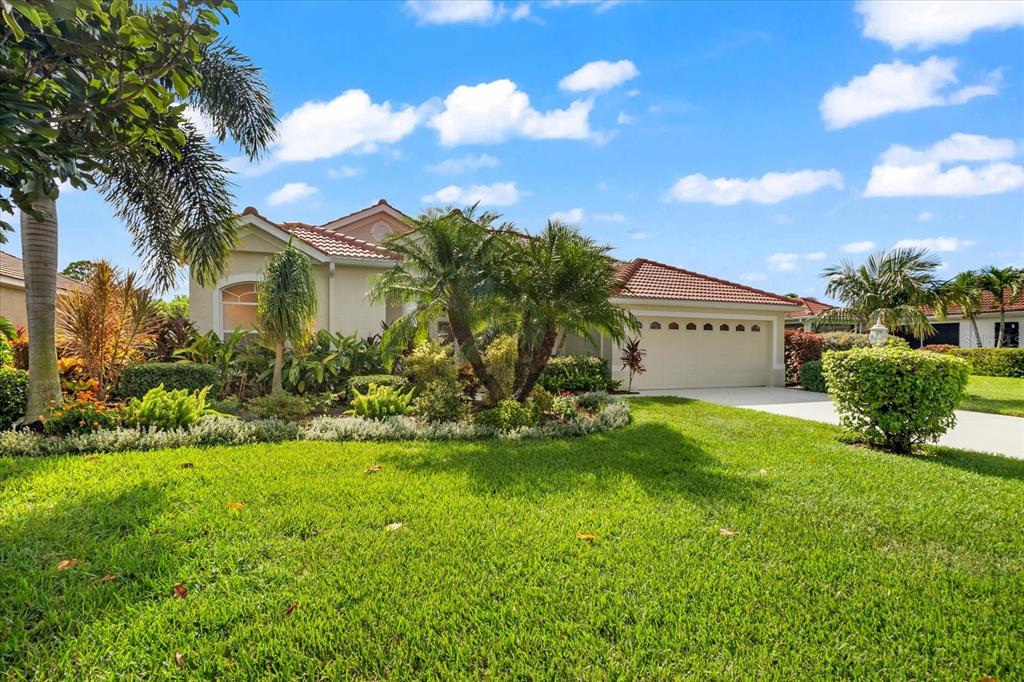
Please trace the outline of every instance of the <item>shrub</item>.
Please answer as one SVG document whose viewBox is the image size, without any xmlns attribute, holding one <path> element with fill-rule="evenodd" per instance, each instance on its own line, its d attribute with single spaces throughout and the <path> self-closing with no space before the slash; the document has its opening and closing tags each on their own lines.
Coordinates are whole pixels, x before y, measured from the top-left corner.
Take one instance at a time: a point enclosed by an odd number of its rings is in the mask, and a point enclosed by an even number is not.
<svg viewBox="0 0 1024 682">
<path fill-rule="evenodd" d="M 822 371 L 822 361 L 818 360 L 804 362 L 800 367 L 799 376 L 799 384 L 806 390 L 818 392 L 826 392 L 826 387 Z"/>
<path fill-rule="evenodd" d="M 577 398 L 571 394 L 567 394 L 556 397 L 553 402 L 552 412 L 562 421 L 572 421 L 579 418 L 579 402 Z"/>
<path fill-rule="evenodd" d="M 382 386 L 388 386 L 400 389 L 407 387 L 409 382 L 406 378 L 398 375 L 380 374 L 373 375 L 353 376 L 348 379 L 347 384 L 350 393 L 356 391 L 364 393 L 369 390 L 371 385 Z"/>
<path fill-rule="evenodd" d="M 490 396 L 493 400 L 498 401 L 507 397 L 511 394 L 513 384 L 515 376 L 515 366 L 518 355 L 518 341 L 515 335 L 502 335 L 492 340 L 482 354 L 483 361 L 486 368 L 500 388 L 501 396 Z"/>
<path fill-rule="evenodd" d="M 955 345 L 951 344 L 930 344 L 924 346 L 922 350 L 941 353 L 948 352 L 959 347 Z"/>
<path fill-rule="evenodd" d="M 43 424 L 44 430 L 47 434 L 57 436 L 65 436 L 88 433 L 116 428 L 120 421 L 120 415 L 116 409 L 111 409 L 103 402 L 96 399 L 95 395 L 89 392 L 81 392 L 73 399 L 65 402 L 51 413 L 43 418 Z"/>
<path fill-rule="evenodd" d="M 339 406 L 340 397 L 337 393 L 329 392 L 322 392 L 303 396 L 309 407 L 310 412 L 320 414 L 325 413 Z"/>
<path fill-rule="evenodd" d="M 14 357 L 11 342 L 4 334 L 0 333 L 0 368 L 6 367 L 10 367 L 14 365 Z"/>
<path fill-rule="evenodd" d="M 28 340 L 27 335 L 21 334 L 11 341 L 12 357 L 13 366 L 18 369 L 28 371 Z"/>
<path fill-rule="evenodd" d="M 28 385 L 28 373 L 23 370 L 12 368 L 0 368 L 0 430 L 6 430 L 23 417 L 25 413 Z"/>
<path fill-rule="evenodd" d="M 533 402 L 541 413 L 551 412 L 554 405 L 555 398 L 552 394 L 539 385 L 535 385 L 530 394 L 528 399 Z"/>
<path fill-rule="evenodd" d="M 800 374 L 800 368 L 803 363 L 821 359 L 824 342 L 822 335 L 801 330 L 788 330 L 784 332 L 784 353 L 787 384 L 794 384 L 798 382 Z"/>
<path fill-rule="evenodd" d="M 351 401 L 351 407 L 345 414 L 372 419 L 381 419 L 386 417 L 404 415 L 408 412 L 413 393 L 412 388 L 404 393 L 393 386 L 379 386 L 372 383 L 365 394 L 353 388 L 353 397 Z"/>
<path fill-rule="evenodd" d="M 614 401 L 613 397 L 604 391 L 593 391 L 577 394 L 576 399 L 579 406 L 591 410 L 597 410 Z"/>
<path fill-rule="evenodd" d="M 469 400 L 474 400 L 479 392 L 481 385 L 474 372 L 471 364 L 464 363 L 458 366 L 458 378 L 462 385 L 463 392 Z"/>
<path fill-rule="evenodd" d="M 619 384 L 611 380 L 608 364 L 601 358 L 585 355 L 562 355 L 551 358 L 540 377 L 539 384 L 552 393 L 557 394 L 567 391 L 571 392 L 606 391 L 614 388 Z"/>
<path fill-rule="evenodd" d="M 260 418 L 277 418 L 289 421 L 299 420 L 309 415 L 311 408 L 309 402 L 303 397 L 281 391 L 250 399 L 245 406 L 246 411 Z"/>
<path fill-rule="evenodd" d="M 868 335 L 851 332 L 828 332 L 821 335 L 823 340 L 823 351 L 844 351 L 859 348 L 869 347 Z"/>
<path fill-rule="evenodd" d="M 220 374 L 215 366 L 186 362 L 180 363 L 142 363 L 129 366 L 122 371 L 114 392 L 119 399 L 141 398 L 154 388 L 162 385 L 167 391 L 183 389 L 192 392 L 218 385 Z"/>
<path fill-rule="evenodd" d="M 839 412 L 841 425 L 858 433 L 869 442 L 899 453 L 909 453 L 916 444 L 935 439 L 955 424 L 954 410 L 962 399 L 966 388 L 968 373 L 968 363 L 956 358 L 936 354 L 889 348 L 867 348 L 841 352 L 828 352 L 823 357 L 823 371 L 826 384 Z"/>
<path fill-rule="evenodd" d="M 1018 348 L 962 348 L 954 346 L 934 346 L 925 346 L 925 350 L 940 352 L 960 358 L 968 362 L 971 374 L 985 376 L 1011 377 L 1024 378 L 1024 349 Z"/>
<path fill-rule="evenodd" d="M 206 402 L 206 397 L 211 387 L 205 387 L 198 391 L 191 392 L 186 389 L 167 390 L 161 384 L 149 391 L 141 398 L 132 398 L 124 407 L 124 421 L 126 425 L 147 429 L 159 430 L 188 429 L 198 423 L 202 417 L 212 413 Z"/>
<path fill-rule="evenodd" d="M 404 358 L 404 364 L 406 375 L 412 382 L 417 390 L 423 390 L 428 384 L 440 380 L 456 379 L 458 369 L 453 360 L 453 350 L 451 346 L 443 346 L 435 341 L 429 340 L 415 347 L 409 355 Z"/>
<path fill-rule="evenodd" d="M 470 404 L 463 391 L 462 384 L 454 377 L 436 379 L 428 383 L 420 392 L 415 401 L 415 413 L 426 422 L 434 423 L 439 422 L 454 422 L 463 421 L 468 415 Z"/>
<path fill-rule="evenodd" d="M 231 415 L 240 415 L 243 411 L 243 405 L 241 400 L 234 396 L 230 396 L 222 399 L 216 400 L 210 402 L 210 408 L 214 411 L 222 414 Z"/>
<path fill-rule="evenodd" d="M 479 425 L 495 428 L 506 432 L 525 427 L 537 425 L 539 415 L 536 406 L 531 403 L 522 404 L 514 400 L 501 400 L 496 407 L 478 412 L 474 417 L 474 422 Z"/>
<path fill-rule="evenodd" d="M 883 346 L 889 348 L 910 349 L 910 344 L 905 338 L 895 335 L 890 335 Z"/>
</svg>

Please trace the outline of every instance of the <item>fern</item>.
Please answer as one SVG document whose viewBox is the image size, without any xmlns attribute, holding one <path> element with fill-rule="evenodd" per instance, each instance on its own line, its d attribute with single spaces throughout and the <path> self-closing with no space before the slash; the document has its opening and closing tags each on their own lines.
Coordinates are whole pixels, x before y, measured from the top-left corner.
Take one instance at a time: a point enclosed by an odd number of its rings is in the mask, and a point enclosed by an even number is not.
<svg viewBox="0 0 1024 682">
<path fill-rule="evenodd" d="M 371 419 L 381 419 L 391 416 L 399 416 L 407 414 L 410 410 L 410 404 L 413 394 L 412 388 L 404 393 L 391 386 L 379 386 L 375 384 L 371 384 L 366 394 L 361 393 L 356 389 L 352 389 L 353 395 L 351 402 L 351 408 L 345 413 Z"/>
</svg>

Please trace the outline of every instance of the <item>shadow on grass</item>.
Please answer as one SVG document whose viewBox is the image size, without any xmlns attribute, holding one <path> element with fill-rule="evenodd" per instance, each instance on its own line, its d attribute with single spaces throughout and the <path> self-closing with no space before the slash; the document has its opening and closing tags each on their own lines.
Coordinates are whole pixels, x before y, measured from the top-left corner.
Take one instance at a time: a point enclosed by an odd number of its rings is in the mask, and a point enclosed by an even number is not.
<svg viewBox="0 0 1024 682">
<path fill-rule="evenodd" d="M 1018 480 L 1024 480 L 1024 460 L 1016 459 L 998 455 L 933 445 L 927 448 L 928 456 L 915 456 L 914 459 L 933 464 L 950 467 L 983 475 Z"/>
<path fill-rule="evenodd" d="M 976 395 L 968 395 L 957 409 L 1009 416 L 1024 417 L 1024 407 L 1021 400 L 987 398 Z"/>
<path fill-rule="evenodd" d="M 493 442 L 448 450 L 444 456 L 434 452 L 411 458 L 406 452 L 388 456 L 390 464 L 414 473 L 465 473 L 477 492 L 513 497 L 532 498 L 587 489 L 599 492 L 620 486 L 628 477 L 648 494 L 663 497 L 684 496 L 698 502 L 748 503 L 763 482 L 727 472 L 717 459 L 689 438 L 662 424 L 641 423 L 611 432 L 586 437 L 545 441 Z"/>
</svg>

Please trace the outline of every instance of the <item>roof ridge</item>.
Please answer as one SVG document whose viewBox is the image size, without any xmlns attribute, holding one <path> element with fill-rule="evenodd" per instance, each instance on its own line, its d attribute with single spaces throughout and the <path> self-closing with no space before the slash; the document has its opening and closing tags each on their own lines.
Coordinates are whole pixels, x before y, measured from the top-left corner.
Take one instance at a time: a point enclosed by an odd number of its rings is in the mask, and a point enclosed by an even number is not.
<svg viewBox="0 0 1024 682">
<path fill-rule="evenodd" d="M 381 198 L 373 205 L 356 210 L 344 215 L 337 217 L 315 226 L 321 228 L 326 225 L 348 219 L 358 214 L 375 208 L 379 206 L 383 206 L 391 209 L 395 211 L 406 218 L 410 217 L 400 210 L 393 206 L 385 199 Z"/>
<path fill-rule="evenodd" d="M 638 258 L 634 261 L 641 261 L 689 275 L 699 277 L 719 283 L 737 287 L 744 290 L 775 298 L 794 305 L 802 305 L 801 301 L 765 290 L 697 272 L 675 266 L 646 258 Z"/>
</svg>

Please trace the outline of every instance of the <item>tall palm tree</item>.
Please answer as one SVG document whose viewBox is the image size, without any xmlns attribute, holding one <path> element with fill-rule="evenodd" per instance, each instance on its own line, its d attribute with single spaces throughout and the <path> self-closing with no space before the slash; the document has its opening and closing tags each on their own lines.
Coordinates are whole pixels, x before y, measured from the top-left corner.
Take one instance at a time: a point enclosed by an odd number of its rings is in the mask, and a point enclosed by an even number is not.
<svg viewBox="0 0 1024 682">
<path fill-rule="evenodd" d="M 1024 270 L 1011 267 L 1004 267 L 989 266 L 979 271 L 979 284 L 982 290 L 991 294 L 994 298 L 1000 313 L 1000 324 L 999 333 L 996 340 L 996 347 L 1002 347 L 1004 343 L 1006 323 L 1005 321 L 1006 309 L 1009 304 L 1016 302 L 1024 295 Z"/>
<path fill-rule="evenodd" d="M 958 274 L 950 280 L 942 284 L 939 291 L 938 300 L 936 311 L 940 319 L 946 319 L 952 306 L 959 308 L 962 317 L 970 321 L 972 326 L 977 347 L 983 347 L 976 316 L 981 311 L 982 289 L 979 284 L 979 275 L 973 271 L 966 271 Z"/>
<path fill-rule="evenodd" d="M 941 263 L 922 249 L 901 249 L 870 255 L 863 265 L 857 266 L 847 261 L 825 269 L 821 276 L 827 280 L 825 293 L 841 302 L 843 306 L 824 311 L 817 316 L 816 323 L 830 324 L 854 322 L 860 328 L 864 328 L 877 319 L 892 330 L 908 330 L 921 339 L 935 332 L 921 307 L 934 306 L 938 303 L 939 282 L 934 275 Z"/>
<path fill-rule="evenodd" d="M 606 334 L 616 341 L 623 341 L 628 330 L 637 330 L 639 325 L 631 313 L 609 302 L 617 286 L 616 268 L 609 254 L 610 249 L 581 234 L 578 228 L 559 221 L 550 221 L 540 234 L 526 240 L 509 261 L 501 279 L 503 292 L 516 312 L 518 348 L 512 392 L 515 399 L 522 402 L 527 399 L 551 356 L 554 345 L 560 333 L 574 333 L 593 341 L 595 332 Z"/>
<path fill-rule="evenodd" d="M 278 393 L 283 390 L 282 381 L 283 354 L 286 342 L 298 346 L 306 343 L 315 324 L 318 307 L 316 288 L 309 258 L 289 243 L 286 249 L 269 257 L 257 289 L 257 313 L 261 331 L 274 346 L 275 354 L 271 392 Z"/>
<path fill-rule="evenodd" d="M 386 242 L 386 247 L 400 258 L 399 262 L 379 278 L 370 294 L 373 301 L 394 301 L 415 305 L 413 309 L 394 322 L 385 333 L 385 343 L 392 346 L 405 344 L 415 337 L 425 338 L 429 326 L 439 319 L 446 318 L 451 328 L 452 335 L 462 354 L 491 396 L 500 395 L 500 388 L 484 363 L 476 335 L 487 321 L 493 319 L 500 309 L 496 276 L 501 261 L 508 257 L 512 224 L 500 222 L 500 214 L 490 212 L 478 213 L 476 204 L 464 210 L 431 208 L 409 223 L 411 230 L 408 234 L 393 234 Z"/>
</svg>

